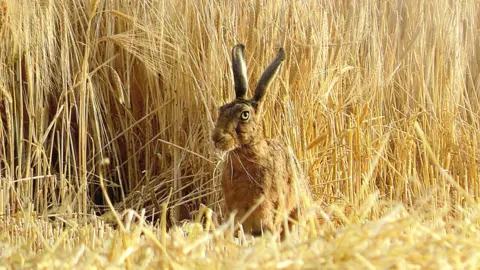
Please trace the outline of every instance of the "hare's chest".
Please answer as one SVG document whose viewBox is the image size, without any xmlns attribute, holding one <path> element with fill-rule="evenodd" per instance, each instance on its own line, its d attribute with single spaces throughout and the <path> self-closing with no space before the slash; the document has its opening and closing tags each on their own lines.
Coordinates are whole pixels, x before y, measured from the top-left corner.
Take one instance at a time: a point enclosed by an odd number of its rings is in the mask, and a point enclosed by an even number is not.
<svg viewBox="0 0 480 270">
<path fill-rule="evenodd" d="M 268 177 L 267 172 L 264 167 L 258 166 L 252 166 L 244 167 L 230 166 L 227 164 L 224 168 L 222 175 L 222 184 L 224 188 L 229 189 L 235 189 L 238 191 L 245 191 L 262 190 L 265 186 L 266 178 Z"/>
<path fill-rule="evenodd" d="M 254 165 L 250 164 L 236 164 L 226 162 L 226 163 L 222 173 L 222 187 L 227 203 L 232 203 L 240 201 L 249 202 L 253 202 L 264 194 L 269 185 L 268 184 L 268 176 L 264 167 L 259 164 Z"/>
</svg>

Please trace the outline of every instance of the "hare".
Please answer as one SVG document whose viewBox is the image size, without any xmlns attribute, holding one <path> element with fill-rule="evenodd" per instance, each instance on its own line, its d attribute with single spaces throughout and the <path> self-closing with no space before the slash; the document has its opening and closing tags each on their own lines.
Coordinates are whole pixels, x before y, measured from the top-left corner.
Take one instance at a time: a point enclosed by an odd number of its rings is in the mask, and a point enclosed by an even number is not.
<svg viewBox="0 0 480 270">
<path fill-rule="evenodd" d="M 236 98 L 231 102 L 220 107 L 218 120 L 211 136 L 216 149 L 228 152 L 224 168 L 222 172 L 221 181 L 227 214 L 237 210 L 235 218 L 236 224 L 250 209 L 254 209 L 247 218 L 242 221 L 244 232 L 257 236 L 267 230 L 273 233 L 280 231 L 283 239 L 285 231 L 285 214 L 294 219 L 298 219 L 298 214 L 302 207 L 301 195 L 309 195 L 308 186 L 296 177 L 296 164 L 286 147 L 276 140 L 265 138 L 263 134 L 262 119 L 262 111 L 266 90 L 279 69 L 286 56 L 284 49 L 280 48 L 275 59 L 267 68 L 261 76 L 256 87 L 253 98 L 247 100 L 246 95 L 248 87 L 247 72 L 244 54 L 244 45 L 238 44 L 232 49 L 232 66 Z M 258 202 L 263 196 L 263 201 Z"/>
</svg>

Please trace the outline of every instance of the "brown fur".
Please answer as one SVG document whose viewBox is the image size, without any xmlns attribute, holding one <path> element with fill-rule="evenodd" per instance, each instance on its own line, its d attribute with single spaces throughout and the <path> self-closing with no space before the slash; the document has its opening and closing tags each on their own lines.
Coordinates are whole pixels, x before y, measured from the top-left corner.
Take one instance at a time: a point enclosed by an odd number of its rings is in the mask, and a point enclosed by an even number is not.
<svg viewBox="0 0 480 270">
<path fill-rule="evenodd" d="M 285 147 L 278 140 L 268 140 L 264 138 L 261 122 L 261 112 L 265 91 L 286 55 L 281 48 L 278 55 L 261 77 L 254 95 L 253 99 L 244 99 L 247 88 L 246 69 L 243 53 L 243 45 L 239 44 L 232 51 L 232 65 L 235 81 L 236 100 L 220 107 L 219 117 L 212 138 L 216 148 L 228 152 L 222 175 L 222 185 L 227 213 L 237 211 L 236 221 L 240 220 L 258 201 L 263 196 L 264 200 L 242 224 L 244 231 L 256 235 L 261 234 L 265 229 L 273 232 L 282 231 L 283 216 L 275 213 L 285 213 L 292 218 L 296 219 L 301 206 L 297 194 L 298 186 L 295 182 L 297 178 L 293 167 L 294 161 Z M 242 120 L 241 116 L 245 111 L 250 114 L 249 120 Z"/>
</svg>

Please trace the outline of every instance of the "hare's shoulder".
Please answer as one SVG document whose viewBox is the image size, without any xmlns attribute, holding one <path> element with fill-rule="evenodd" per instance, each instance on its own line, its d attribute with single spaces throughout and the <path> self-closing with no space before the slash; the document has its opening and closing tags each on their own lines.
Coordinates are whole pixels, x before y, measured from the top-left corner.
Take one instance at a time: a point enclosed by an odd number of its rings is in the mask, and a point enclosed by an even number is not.
<svg viewBox="0 0 480 270">
<path fill-rule="evenodd" d="M 286 157 L 287 152 L 287 148 L 284 143 L 276 139 L 270 139 L 266 141 L 270 152 L 271 154 L 272 155 L 280 157 L 280 156 L 285 157 Z"/>
<path fill-rule="evenodd" d="M 280 140 L 274 139 L 269 139 L 267 140 L 266 140 L 268 147 L 272 149 L 272 150 L 276 150 L 283 151 L 287 148 L 285 146 Z"/>
<path fill-rule="evenodd" d="M 267 140 L 267 141 L 269 156 L 269 161 L 270 167 L 274 168 L 276 170 L 276 174 L 280 174 L 279 170 L 285 170 L 289 171 L 288 165 L 290 161 L 291 158 L 285 144 L 280 141 L 275 139 Z M 283 172 L 283 173 L 288 174 L 287 172 Z"/>
</svg>

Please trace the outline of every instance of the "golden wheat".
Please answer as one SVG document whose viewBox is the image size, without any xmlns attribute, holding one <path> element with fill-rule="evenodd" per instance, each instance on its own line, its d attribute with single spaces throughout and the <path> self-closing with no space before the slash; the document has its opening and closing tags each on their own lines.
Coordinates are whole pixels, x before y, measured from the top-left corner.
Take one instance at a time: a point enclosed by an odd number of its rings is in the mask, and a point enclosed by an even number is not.
<svg viewBox="0 0 480 270">
<path fill-rule="evenodd" d="M 160 1 L 0 0 L 0 264 L 13 268 L 105 268 L 224 268 L 236 266 L 247 268 L 400 268 L 479 267 L 478 200 L 480 196 L 479 166 L 480 102 L 477 94 L 480 84 L 480 3 L 476 1 L 413 1 L 258 1 Z M 230 48 L 238 42 L 245 43 L 249 78 L 258 78 L 280 45 L 284 47 L 288 57 L 268 93 L 264 125 L 266 135 L 286 142 L 296 154 L 316 197 L 309 216 L 298 224 L 298 230 L 282 244 L 273 236 L 233 239 L 231 218 L 223 215 L 218 175 L 221 158 L 209 142 L 217 107 L 234 97 L 230 63 Z"/>
</svg>

